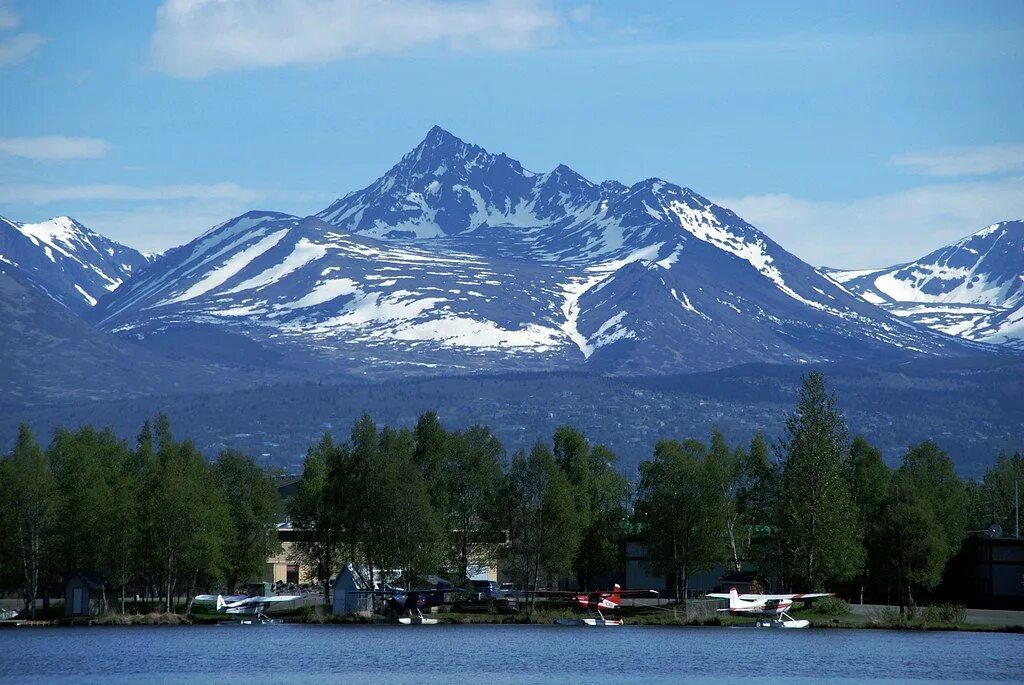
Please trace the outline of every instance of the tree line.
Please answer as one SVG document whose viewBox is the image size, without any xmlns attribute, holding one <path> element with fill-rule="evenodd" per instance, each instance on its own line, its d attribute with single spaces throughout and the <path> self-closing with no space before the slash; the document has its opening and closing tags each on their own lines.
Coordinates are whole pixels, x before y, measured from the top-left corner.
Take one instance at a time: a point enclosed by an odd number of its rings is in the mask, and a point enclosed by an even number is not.
<svg viewBox="0 0 1024 685">
<path fill-rule="evenodd" d="M 504 573 L 523 587 L 566 585 L 589 588 L 622 570 L 625 540 L 644 546 L 650 570 L 666 575 L 681 602 L 687 598 L 691 577 L 721 562 L 730 571 L 755 570 L 773 588 L 807 591 L 829 589 L 904 606 L 936 587 L 967 533 L 996 523 L 1013 530 L 1015 485 L 1024 479 L 1024 459 L 1001 455 L 980 481 L 960 479 L 949 456 L 930 440 L 909 447 L 897 468 L 890 468 L 865 436 L 850 437 L 835 397 L 819 373 L 809 373 L 781 436 L 771 443 L 760 434 L 748 445 L 730 445 L 716 428 L 707 440 L 661 440 L 631 482 L 617 470 L 615 454 L 571 426 L 561 426 L 552 437 L 510 455 L 486 425 L 449 431 L 433 412 L 424 413 L 413 428 L 378 427 L 368 414 L 358 420 L 344 441 L 327 433 L 307 451 L 296 493 L 285 505 L 285 513 L 300 535 L 291 552 L 329 596 L 331 577 L 349 560 L 369 584 L 385 578 L 413 586 L 434 573 L 462 583 L 473 566 L 497 560 Z M 278 544 L 273 526 L 279 508 L 272 480 L 246 456 L 227 450 L 209 464 L 188 441 L 174 441 L 165 416 L 145 425 L 133 450 L 106 430 L 59 431 L 44 452 L 24 426 L 11 453 L 0 462 L 0 550 L 4 582 L 17 581 L 30 605 L 40 585 L 75 567 L 102 569 L 125 596 L 127 591 L 159 601 L 170 611 L 175 596 L 218 585 L 230 590 L 256 576 Z"/>
<path fill-rule="evenodd" d="M 260 575 L 267 556 L 279 547 L 275 528 L 278 506 L 276 484 L 249 457 L 227 449 L 209 463 L 189 441 L 175 441 L 166 415 L 144 425 L 133 448 L 106 429 L 58 430 L 44 451 L 26 424 L 21 426 L 13 450 L 0 461 L 0 581 L 3 587 L 18 587 L 31 616 L 36 616 L 36 598 L 41 592 L 48 603 L 49 589 L 75 568 L 101 572 L 118 593 L 107 600 L 124 612 L 127 596 L 140 597 L 139 605 L 173 611 L 176 596 L 194 597 L 196 589 L 221 582 L 229 589 Z"/>
</svg>

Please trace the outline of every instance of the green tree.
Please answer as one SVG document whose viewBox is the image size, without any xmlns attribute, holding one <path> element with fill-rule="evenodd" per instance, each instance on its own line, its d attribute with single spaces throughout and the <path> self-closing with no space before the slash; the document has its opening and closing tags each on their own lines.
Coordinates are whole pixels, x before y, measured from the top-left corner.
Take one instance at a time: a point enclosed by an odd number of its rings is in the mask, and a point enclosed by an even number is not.
<svg viewBox="0 0 1024 685">
<path fill-rule="evenodd" d="M 48 538 L 51 534 L 56 510 L 55 484 L 43 452 L 27 424 L 21 424 L 13 451 L 0 462 L 0 521 L 5 537 L 10 536 L 6 546 L 13 557 L 24 605 L 33 619 L 36 615 L 36 598 L 39 587 L 39 580 L 45 563 L 44 552 L 48 545 Z"/>
<path fill-rule="evenodd" d="M 177 593 L 184 593 L 187 598 L 187 611 L 190 611 L 196 588 L 200 582 L 208 585 L 218 579 L 224 566 L 224 546 L 233 534 L 230 517 L 214 472 L 189 440 L 177 443 L 173 438 L 166 417 L 157 417 L 157 465 L 151 493 L 152 507 L 153 562 L 156 576 L 160 577 L 166 612 L 173 611 Z"/>
<path fill-rule="evenodd" d="M 440 561 L 441 531 L 437 515 L 431 505 L 429 488 L 414 460 L 414 439 L 411 432 L 387 427 L 380 431 L 376 465 L 374 469 L 376 485 L 375 505 L 364 513 L 369 515 L 369 534 L 364 543 L 371 551 L 370 557 L 383 569 L 400 569 L 405 587 L 412 587 L 420 576 L 435 569 Z"/>
<path fill-rule="evenodd" d="M 615 469 L 616 455 L 603 444 L 591 447 L 589 458 L 592 472 L 589 525 L 581 530 L 582 539 L 573 563 L 579 587 L 592 587 L 596 575 L 616 570 L 622 560 L 621 543 L 623 528 L 627 515 L 625 501 L 628 494 L 628 483 Z"/>
<path fill-rule="evenodd" d="M 852 501 L 844 463 L 848 450 L 846 426 L 837 408 L 835 395 L 827 392 L 823 375 L 814 371 L 804 377 L 797 406 L 787 418 L 784 437 L 776 447 L 781 462 L 782 504 L 777 527 L 785 556 L 783 569 L 792 584 L 798 584 L 809 590 L 821 588 L 831 582 L 846 580 L 854 576 L 861 567 L 863 551 L 857 526 L 857 514 Z"/>
<path fill-rule="evenodd" d="M 440 422 L 436 412 L 429 411 L 422 414 L 418 419 L 414 431 L 415 444 L 414 459 L 423 476 L 432 487 L 432 497 L 443 497 L 446 489 L 442 486 L 434 487 L 435 482 L 439 480 L 443 474 L 448 453 L 448 434 Z M 435 505 L 440 507 L 444 505 L 443 501 L 435 501 Z"/>
<path fill-rule="evenodd" d="M 752 441 L 748 452 L 739 451 L 740 471 L 740 484 L 737 494 L 737 506 L 742 524 L 746 553 L 761 575 L 781 580 L 781 539 L 778 534 L 779 513 L 782 503 L 779 493 L 781 488 L 781 468 L 771 458 L 769 446 L 762 433 L 757 433 Z"/>
<path fill-rule="evenodd" d="M 292 558 L 310 569 L 311 575 L 324 591 L 325 604 L 330 602 L 330 579 L 338 563 L 338 550 L 342 534 L 339 513 L 343 513 L 341 506 L 347 501 L 342 498 L 344 483 L 339 482 L 336 463 L 339 453 L 329 433 L 325 433 L 319 444 L 309 447 L 304 460 L 302 476 L 294 496 L 288 502 L 287 511 L 292 527 L 301 534 L 290 550 Z"/>
<path fill-rule="evenodd" d="M 224 573 L 229 592 L 234 592 L 240 581 L 257 578 L 269 556 L 280 549 L 275 526 L 279 504 L 277 490 L 272 479 L 265 475 L 250 457 L 234 450 L 227 450 L 220 453 L 214 467 L 218 482 L 228 509 L 233 528 L 233 537 L 225 542 L 225 562 Z"/>
<path fill-rule="evenodd" d="M 124 610 L 125 588 L 134 580 L 137 570 L 136 549 L 139 525 L 138 506 L 139 484 L 133 472 L 131 452 L 123 441 L 118 440 L 109 428 L 99 432 L 88 426 L 73 432 L 59 428 L 46 452 L 55 477 L 60 525 L 55 562 L 63 573 L 77 567 L 101 571 L 120 591 L 120 609 Z"/>
<path fill-rule="evenodd" d="M 626 492 L 626 481 L 614 470 L 615 454 L 602 445 L 591 447 L 582 432 L 570 426 L 562 426 L 555 430 L 553 441 L 554 458 L 567 477 L 574 501 L 577 527 L 580 532 L 581 540 L 573 560 L 573 568 L 579 588 L 588 587 L 597 574 L 612 569 L 618 560 L 618 534 L 624 514 L 623 502 Z"/>
<path fill-rule="evenodd" d="M 992 524 L 999 524 L 1005 533 L 1018 536 L 1022 523 L 1020 507 L 1020 500 L 1024 495 L 1024 459 L 1019 452 L 1010 457 L 1005 454 L 999 455 L 994 465 L 986 471 L 980 489 L 980 503 L 979 527 L 987 527 Z"/>
<path fill-rule="evenodd" d="M 965 534 L 969 513 L 967 492 L 963 482 L 957 474 L 952 459 L 932 441 L 925 441 L 910 447 L 900 468 L 901 472 L 914 487 L 915 494 L 928 502 L 932 508 L 946 540 L 949 558 L 959 551 Z"/>
<path fill-rule="evenodd" d="M 504 492 L 505 516 L 511 543 L 505 555 L 514 574 L 518 576 L 525 588 L 538 587 L 542 580 L 553 581 L 570 573 L 579 540 L 574 498 L 567 478 L 556 462 L 550 449 L 539 440 L 527 455 L 521 451 L 514 456 L 508 473 Z M 532 603 L 528 603 L 528 611 L 532 611 Z"/>
<path fill-rule="evenodd" d="M 883 460 L 881 452 L 859 435 L 852 443 L 847 463 L 848 479 L 851 486 L 851 495 L 857 514 L 857 525 L 865 551 L 864 562 L 860 572 L 860 597 L 863 604 L 865 585 L 872 583 L 876 584 L 884 578 L 888 555 L 885 527 L 885 513 L 888 502 L 892 472 Z"/>
<path fill-rule="evenodd" d="M 473 561 L 491 556 L 502 540 L 493 514 L 501 481 L 503 448 L 499 440 L 485 427 L 477 425 L 449 437 L 446 460 L 440 481 L 445 494 L 441 499 L 444 503 L 443 517 L 448 538 L 448 567 L 461 578 L 466 576 L 468 567 Z"/>
<path fill-rule="evenodd" d="M 722 492 L 707 466 L 707 449 L 700 441 L 690 440 L 680 443 L 674 440 L 662 440 L 656 445 L 653 460 L 640 463 L 640 482 L 635 514 L 646 543 L 650 566 L 673 577 L 677 600 L 685 606 L 689 576 L 707 568 L 724 557 L 726 505 Z"/>
<path fill-rule="evenodd" d="M 914 605 L 913 586 L 930 589 L 938 585 L 950 553 L 946 534 L 930 501 L 917 490 L 914 478 L 905 470 L 901 469 L 894 477 L 884 523 L 883 533 L 889 567 L 896 581 L 901 613 L 906 607 Z"/>
<path fill-rule="evenodd" d="M 729 566 L 735 571 L 740 571 L 743 551 L 743 538 L 739 507 L 739 492 L 742 485 L 743 455 L 742 451 L 732 451 L 716 426 L 712 431 L 710 447 L 706 462 L 706 467 L 713 486 L 717 488 L 721 495 L 725 514 L 725 533 L 729 550 Z"/>
</svg>

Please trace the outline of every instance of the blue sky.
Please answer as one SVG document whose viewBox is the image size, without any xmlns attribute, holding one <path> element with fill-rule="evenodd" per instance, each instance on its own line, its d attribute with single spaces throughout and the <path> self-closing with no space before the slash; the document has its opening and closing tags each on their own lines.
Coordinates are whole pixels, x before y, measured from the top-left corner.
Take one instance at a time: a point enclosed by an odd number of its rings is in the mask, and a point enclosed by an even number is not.
<svg viewBox="0 0 1024 685">
<path fill-rule="evenodd" d="M 615 178 L 627 183 L 656 176 L 687 186 L 730 207 L 810 263 L 850 267 L 879 266 L 915 257 L 997 220 L 1024 217 L 1024 2 L 980 2 L 738 3 L 376 0 L 190 0 L 107 2 L 0 0 L 0 214 L 25 222 L 68 213 L 100 232 L 140 249 L 161 250 L 187 241 L 211 225 L 252 207 L 308 214 L 379 176 L 436 123 L 467 140 L 510 155 L 538 172 L 566 163 L 591 179 Z"/>
</svg>

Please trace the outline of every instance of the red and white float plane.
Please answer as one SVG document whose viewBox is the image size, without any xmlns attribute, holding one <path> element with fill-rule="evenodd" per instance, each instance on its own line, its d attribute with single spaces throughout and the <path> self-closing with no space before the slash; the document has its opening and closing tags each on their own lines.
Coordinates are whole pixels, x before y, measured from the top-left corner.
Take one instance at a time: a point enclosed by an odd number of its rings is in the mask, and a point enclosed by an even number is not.
<svg viewBox="0 0 1024 685">
<path fill-rule="evenodd" d="M 717 610 L 732 614 L 754 616 L 758 627 L 788 628 L 805 628 L 809 626 L 809 620 L 794 620 L 788 613 L 795 600 L 808 600 L 835 595 L 832 593 L 763 594 L 739 594 L 734 586 L 728 594 L 718 593 L 708 593 L 707 598 L 729 599 L 729 607 Z"/>
<path fill-rule="evenodd" d="M 590 616 L 575 618 L 562 618 L 556 619 L 555 623 L 561 625 L 612 626 L 620 626 L 624 623 L 621 619 L 605 618 L 603 611 L 619 610 L 623 596 L 639 596 L 654 597 L 658 596 L 658 592 L 653 590 L 622 590 L 620 584 L 615 584 L 613 590 L 582 593 L 567 591 L 540 591 L 535 594 L 558 597 L 567 596 L 571 598 L 574 604 L 582 610 L 589 612 Z"/>
</svg>

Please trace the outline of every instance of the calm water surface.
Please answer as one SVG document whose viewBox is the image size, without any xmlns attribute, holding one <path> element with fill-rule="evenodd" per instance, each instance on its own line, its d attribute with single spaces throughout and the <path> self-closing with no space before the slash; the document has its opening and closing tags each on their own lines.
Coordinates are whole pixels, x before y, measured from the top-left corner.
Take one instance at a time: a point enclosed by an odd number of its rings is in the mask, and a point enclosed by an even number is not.
<svg viewBox="0 0 1024 685">
<path fill-rule="evenodd" d="M 339 626 L 282 625 L 251 626 L 41 628 L 0 630 L 0 680 L 19 683 L 82 682 L 108 683 L 261 682 L 309 683 L 334 682 L 417 683 L 668 683 L 683 680 L 708 683 L 733 683 L 756 677 L 757 682 L 894 682 L 917 681 L 965 682 L 1024 681 L 1024 635 L 947 632 L 901 632 L 858 630 L 771 631 L 748 628 L 700 628 L 634 627 L 595 629 L 548 626 Z"/>
</svg>

